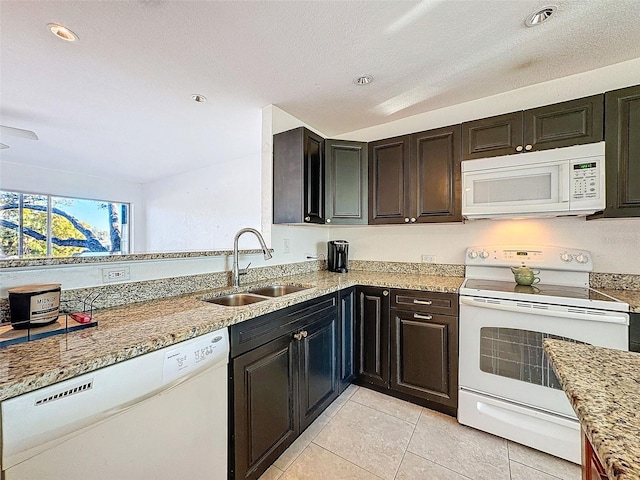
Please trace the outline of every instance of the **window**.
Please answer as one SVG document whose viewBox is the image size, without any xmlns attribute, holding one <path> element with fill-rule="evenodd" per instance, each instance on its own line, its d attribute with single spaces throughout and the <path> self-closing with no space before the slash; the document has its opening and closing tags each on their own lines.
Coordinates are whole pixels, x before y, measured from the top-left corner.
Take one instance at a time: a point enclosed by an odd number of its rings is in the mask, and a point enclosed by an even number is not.
<svg viewBox="0 0 640 480">
<path fill-rule="evenodd" d="M 104 201 L 6 191 L 0 190 L 0 258 L 68 257 L 72 256 L 124 254 L 129 253 L 129 204 Z"/>
</svg>

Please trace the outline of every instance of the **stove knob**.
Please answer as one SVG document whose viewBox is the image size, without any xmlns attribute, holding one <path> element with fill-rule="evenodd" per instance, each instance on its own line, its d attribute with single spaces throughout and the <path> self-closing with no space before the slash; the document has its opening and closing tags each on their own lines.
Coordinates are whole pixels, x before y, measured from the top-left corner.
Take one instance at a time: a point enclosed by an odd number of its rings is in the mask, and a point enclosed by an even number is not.
<svg viewBox="0 0 640 480">
<path fill-rule="evenodd" d="M 483 259 L 485 259 L 489 257 L 489 252 L 488 252 L 484 250 L 480 253 L 480 257 Z"/>
<path fill-rule="evenodd" d="M 474 251 L 475 250 L 470 250 L 468 253 L 468 257 L 471 259 L 476 259 L 478 256 L 478 252 Z"/>
<path fill-rule="evenodd" d="M 571 262 L 573 258 L 574 257 L 566 252 L 560 255 L 561 260 L 564 262 Z"/>
<path fill-rule="evenodd" d="M 589 257 L 581 253 L 582 254 L 577 255 L 576 257 L 576 261 L 579 263 L 586 263 L 589 261 Z"/>
</svg>

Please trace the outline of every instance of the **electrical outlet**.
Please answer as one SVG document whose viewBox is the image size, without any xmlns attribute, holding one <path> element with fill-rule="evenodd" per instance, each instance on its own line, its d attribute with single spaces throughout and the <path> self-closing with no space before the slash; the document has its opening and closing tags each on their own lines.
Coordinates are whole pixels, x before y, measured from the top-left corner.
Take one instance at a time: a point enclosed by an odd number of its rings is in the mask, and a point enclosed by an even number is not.
<svg viewBox="0 0 640 480">
<path fill-rule="evenodd" d="M 115 282 L 121 281 L 130 280 L 130 269 L 127 265 L 127 267 L 120 267 L 108 268 L 102 269 L 102 279 L 104 283 Z"/>
<path fill-rule="evenodd" d="M 435 263 L 436 261 L 436 256 L 434 255 L 422 255 L 422 263 Z"/>
<path fill-rule="evenodd" d="M 286 238 L 284 239 L 283 240 L 283 253 L 290 253 L 290 239 Z"/>
</svg>

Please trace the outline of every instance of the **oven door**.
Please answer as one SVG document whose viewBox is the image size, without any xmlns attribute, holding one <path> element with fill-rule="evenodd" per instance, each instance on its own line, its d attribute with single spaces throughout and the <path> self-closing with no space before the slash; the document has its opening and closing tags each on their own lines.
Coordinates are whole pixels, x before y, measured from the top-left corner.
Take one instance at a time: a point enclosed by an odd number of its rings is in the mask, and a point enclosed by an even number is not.
<svg viewBox="0 0 640 480">
<path fill-rule="evenodd" d="M 574 413 L 544 353 L 542 341 L 546 338 L 555 338 L 624 350 L 628 349 L 628 314 L 619 312 L 603 312 L 571 307 L 553 306 L 533 303 L 461 296 L 459 317 L 460 321 L 459 388 L 469 390 L 540 410 L 575 418 Z"/>
</svg>

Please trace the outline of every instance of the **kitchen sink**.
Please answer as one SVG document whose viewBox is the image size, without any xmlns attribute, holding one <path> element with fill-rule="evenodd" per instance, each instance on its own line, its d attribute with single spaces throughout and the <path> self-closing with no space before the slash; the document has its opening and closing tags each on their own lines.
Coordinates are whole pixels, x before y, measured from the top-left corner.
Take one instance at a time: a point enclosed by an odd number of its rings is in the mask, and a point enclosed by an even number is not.
<svg viewBox="0 0 640 480">
<path fill-rule="evenodd" d="M 220 305 L 227 306 L 241 306 L 248 305 L 259 302 L 263 301 L 268 300 L 268 297 L 263 296 L 255 294 L 247 293 L 236 293 L 208 299 L 204 299 L 204 301 Z"/>
<path fill-rule="evenodd" d="M 309 287 L 296 286 L 292 285 L 273 285 L 269 286 L 252 289 L 249 292 L 254 294 L 263 295 L 271 297 L 276 297 L 305 290 L 307 290 Z"/>
</svg>

